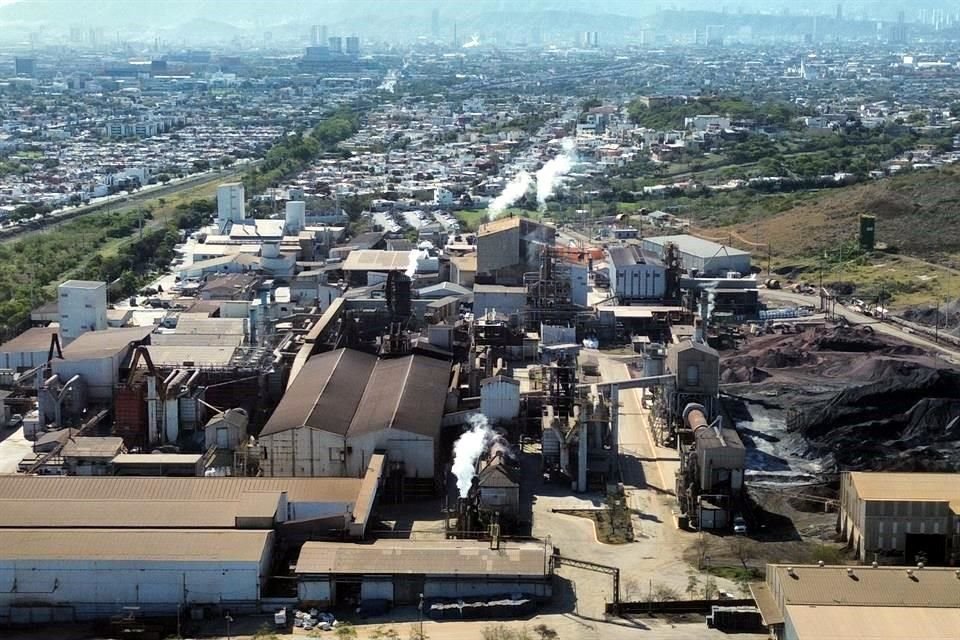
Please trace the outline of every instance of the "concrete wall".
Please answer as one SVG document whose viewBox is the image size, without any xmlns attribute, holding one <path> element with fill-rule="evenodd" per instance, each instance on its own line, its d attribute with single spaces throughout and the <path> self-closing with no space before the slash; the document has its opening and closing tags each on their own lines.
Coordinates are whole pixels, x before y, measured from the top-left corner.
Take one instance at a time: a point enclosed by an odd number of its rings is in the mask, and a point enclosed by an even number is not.
<svg viewBox="0 0 960 640">
<path fill-rule="evenodd" d="M 477 239 L 477 273 L 493 273 L 500 269 L 511 267 L 519 263 L 521 259 L 520 254 L 520 228 L 518 226 L 493 233 L 480 235 Z"/>
<path fill-rule="evenodd" d="M 58 286 L 58 306 L 60 321 L 60 333 L 64 343 L 68 343 L 87 331 L 96 330 L 105 330 L 107 326 L 107 302 L 106 283 L 100 283 L 96 287 L 84 286 L 72 286 L 69 281 Z"/>
</svg>

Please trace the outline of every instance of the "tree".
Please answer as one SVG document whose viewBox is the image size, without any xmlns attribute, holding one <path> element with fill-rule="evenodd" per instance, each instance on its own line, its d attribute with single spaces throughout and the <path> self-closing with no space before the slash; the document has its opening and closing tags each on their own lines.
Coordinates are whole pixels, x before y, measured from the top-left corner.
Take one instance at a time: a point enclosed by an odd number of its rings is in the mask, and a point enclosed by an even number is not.
<svg viewBox="0 0 960 640">
<path fill-rule="evenodd" d="M 660 602 L 675 601 L 680 599 L 680 594 L 677 590 L 670 586 L 662 583 L 652 583 L 650 590 L 650 602 Z"/>
<path fill-rule="evenodd" d="M 557 631 L 545 624 L 542 623 L 535 626 L 532 630 L 539 636 L 540 640 L 555 640 L 559 637 Z"/>
<path fill-rule="evenodd" d="M 687 585 L 685 589 L 685 593 L 689 596 L 693 597 L 699 590 L 700 586 L 699 576 L 695 573 L 691 572 L 688 575 L 688 580 Z"/>
<path fill-rule="evenodd" d="M 171 180 L 171 176 L 168 174 L 164 173 L 157 175 L 157 181 L 163 184 L 168 184 Z"/>
<path fill-rule="evenodd" d="M 713 576 L 708 574 L 705 578 L 701 589 L 701 593 L 704 600 L 712 600 L 718 595 L 718 589 L 716 581 Z"/>
</svg>

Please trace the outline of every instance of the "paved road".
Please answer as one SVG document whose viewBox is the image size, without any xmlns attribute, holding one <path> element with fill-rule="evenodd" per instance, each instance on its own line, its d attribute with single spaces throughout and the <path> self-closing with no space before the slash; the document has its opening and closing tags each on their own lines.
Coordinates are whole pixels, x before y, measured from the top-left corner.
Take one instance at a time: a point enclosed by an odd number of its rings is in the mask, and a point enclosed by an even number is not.
<svg viewBox="0 0 960 640">
<path fill-rule="evenodd" d="M 955 364 L 960 364 L 960 351 L 943 344 L 938 344 L 931 340 L 913 333 L 908 333 L 898 326 L 887 322 L 882 323 L 871 317 L 856 312 L 837 303 L 834 311 L 852 324 L 869 324 L 876 333 L 883 334 L 943 356 L 945 360 Z M 819 305 L 819 299 L 815 296 L 798 294 L 780 290 L 771 290 L 761 289 L 760 294 L 762 299 L 775 300 L 801 306 Z"/>
</svg>

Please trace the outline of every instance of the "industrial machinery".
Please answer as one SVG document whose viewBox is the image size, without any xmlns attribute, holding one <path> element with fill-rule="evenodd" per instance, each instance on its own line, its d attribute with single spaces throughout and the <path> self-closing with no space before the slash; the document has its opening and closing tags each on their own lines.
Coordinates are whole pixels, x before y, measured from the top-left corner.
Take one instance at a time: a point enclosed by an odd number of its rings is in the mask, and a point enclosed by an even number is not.
<svg viewBox="0 0 960 640">
<path fill-rule="evenodd" d="M 740 510 L 743 497 L 743 479 L 745 463 L 745 449 L 735 429 L 724 428 L 721 417 L 709 422 L 707 410 L 702 404 L 690 403 L 683 410 L 683 420 L 688 430 L 682 434 L 680 442 L 680 469 L 677 475 L 676 493 L 681 512 L 686 518 L 690 526 L 703 529 L 724 529 L 732 523 L 735 514 Z"/>
</svg>

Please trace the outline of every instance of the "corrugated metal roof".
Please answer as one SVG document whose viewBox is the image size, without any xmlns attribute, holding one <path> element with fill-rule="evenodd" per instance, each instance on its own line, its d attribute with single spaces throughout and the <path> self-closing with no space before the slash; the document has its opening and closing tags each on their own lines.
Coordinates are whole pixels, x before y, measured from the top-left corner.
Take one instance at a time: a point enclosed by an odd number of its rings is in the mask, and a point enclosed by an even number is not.
<svg viewBox="0 0 960 640">
<path fill-rule="evenodd" d="M 193 501 L 165 500 L 89 500 L 38 499 L 34 500 L 0 500 L 0 528 L 130 528 L 134 529 L 153 528 L 235 528 L 237 516 L 251 516 L 253 510 L 241 500 L 215 500 Z M 271 518 L 275 515 L 278 502 L 275 496 L 270 507 L 263 506 L 256 514 L 260 517 Z M 252 493 L 244 495 L 272 497 L 279 494 L 273 493 Z"/>
<path fill-rule="evenodd" d="M 546 565 L 543 545 L 535 543 L 521 543 L 497 550 L 491 550 L 486 542 L 460 541 L 381 540 L 371 544 L 360 544 L 317 542 L 306 542 L 302 548 L 296 567 L 297 574 L 409 574 L 477 576 L 490 575 L 544 577 Z"/>
<path fill-rule="evenodd" d="M 0 531 L 0 559 L 25 561 L 34 560 L 132 560 L 198 562 L 225 561 L 260 562 L 271 539 L 272 531 L 247 531 L 147 530 L 90 529 L 81 530 L 63 529 L 9 529 Z"/>
<path fill-rule="evenodd" d="M 247 320 L 243 318 L 215 318 L 192 316 L 188 314 L 180 314 L 177 322 L 176 333 L 181 335 L 185 334 L 198 335 L 219 335 L 223 334 L 240 335 L 246 335 Z"/>
<path fill-rule="evenodd" d="M 777 573 L 773 581 L 768 578 L 778 599 L 782 595 L 784 605 L 847 605 L 870 606 L 947 607 L 960 607 L 960 582 L 954 569 L 936 568 L 912 569 L 912 575 L 907 574 L 908 567 L 892 567 L 794 566 L 791 576 L 786 565 L 768 565 L 767 571 Z M 852 574 L 848 575 L 848 569 L 852 569 Z"/>
<path fill-rule="evenodd" d="M 237 349 L 235 345 L 223 346 L 193 346 L 171 345 L 152 345 L 147 348 L 153 363 L 158 366 L 180 366 L 187 362 L 193 363 L 197 365 L 218 366 L 225 366 L 230 363 Z M 140 366 L 145 368 L 147 363 L 143 362 Z"/>
<path fill-rule="evenodd" d="M 184 502 L 238 499 L 245 492 L 286 491 L 290 502 L 321 502 L 355 503 L 362 481 L 358 478 L 301 478 L 233 477 L 170 478 L 166 477 L 92 477 L 70 476 L 0 476 L 0 496 L 6 500 L 62 499 L 67 500 L 171 500 Z"/>
<path fill-rule="evenodd" d="M 953 640 L 960 634 L 960 608 L 862 607 L 824 607 L 795 605 L 787 608 L 796 639 L 807 640 Z"/>
<path fill-rule="evenodd" d="M 858 496 L 864 500 L 893 501 L 941 501 L 952 502 L 960 500 L 960 474 L 955 473 L 891 472 L 851 472 L 850 476 Z"/>
<path fill-rule="evenodd" d="M 708 259 L 721 256 L 750 256 L 748 252 L 690 235 L 683 234 L 666 236 L 644 238 L 644 242 L 653 244 L 662 247 L 669 243 L 675 244 L 680 252 L 695 256 L 699 258 Z"/>
<path fill-rule="evenodd" d="M 347 271 L 388 271 L 393 270 L 406 271 L 410 265 L 412 252 L 408 251 L 361 250 L 353 250 L 343 263 L 342 270 Z"/>
<path fill-rule="evenodd" d="M 342 435 L 347 433 L 364 393 L 364 389 L 377 363 L 376 356 L 350 349 L 339 349 L 311 357 L 307 362 L 285 394 L 260 434 L 264 436 L 304 426 Z"/>
<path fill-rule="evenodd" d="M 424 356 L 412 355 L 394 359 L 380 360 L 368 380 L 364 394 L 349 429 L 350 436 L 391 428 L 436 438 L 438 434 L 445 404 L 450 375 L 450 363 Z"/>
<path fill-rule="evenodd" d="M 20 334 L 14 338 L 0 345 L 0 352 L 5 353 L 38 352 L 45 352 L 49 350 L 51 342 L 51 336 L 59 332 L 59 327 L 37 327 L 31 328 Z"/>
<path fill-rule="evenodd" d="M 641 257 L 634 246 L 613 246 L 608 248 L 607 252 L 610 260 L 614 267 L 620 267 L 631 266 L 644 263 Z"/>
<path fill-rule="evenodd" d="M 450 372 L 450 363 L 424 356 L 412 355 L 394 359 L 377 360 L 375 356 L 350 349 L 340 349 L 312 357 L 298 374 L 262 431 L 261 437 L 305 426 L 344 436 L 352 436 L 390 428 L 399 429 L 432 437 L 437 435 L 445 404 Z"/>
<path fill-rule="evenodd" d="M 73 361 L 95 358 L 101 358 L 111 356 L 126 351 L 131 344 L 142 342 L 153 332 L 154 326 L 138 327 L 111 329 L 96 331 L 89 331 L 79 336 L 63 349 L 64 360 Z"/>
</svg>

